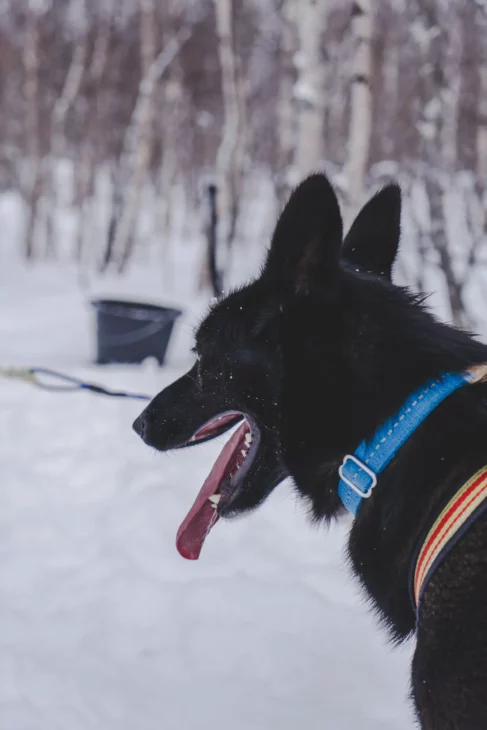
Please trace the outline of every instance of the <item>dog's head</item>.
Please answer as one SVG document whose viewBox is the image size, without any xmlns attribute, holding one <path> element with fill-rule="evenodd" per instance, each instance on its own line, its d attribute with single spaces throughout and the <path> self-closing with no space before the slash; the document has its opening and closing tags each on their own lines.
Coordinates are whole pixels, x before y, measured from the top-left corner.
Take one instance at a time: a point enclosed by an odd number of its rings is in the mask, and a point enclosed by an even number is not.
<svg viewBox="0 0 487 730">
<path fill-rule="evenodd" d="M 238 425 L 224 448 L 179 532 L 177 544 L 183 556 L 197 558 L 207 533 L 219 517 L 230 517 L 258 506 L 289 473 L 299 480 L 300 451 L 307 449 L 306 469 L 313 470 L 313 449 L 336 451 L 343 437 L 343 424 L 335 411 L 345 367 L 361 356 L 360 349 L 346 353 L 353 335 L 349 330 L 362 326 L 350 312 L 356 312 L 355 298 L 368 297 L 350 285 L 351 278 L 363 278 L 373 299 L 381 299 L 374 291 L 391 292 L 390 275 L 399 242 L 400 192 L 396 185 L 383 189 L 362 210 L 342 243 L 342 221 L 336 195 L 324 175 L 313 175 L 295 190 L 278 221 L 264 268 L 257 280 L 217 302 L 199 327 L 195 340 L 196 363 L 186 374 L 155 397 L 133 426 L 146 443 L 162 451 L 190 446 L 213 438 Z M 354 438 L 354 429 L 347 428 L 347 438 Z"/>
</svg>

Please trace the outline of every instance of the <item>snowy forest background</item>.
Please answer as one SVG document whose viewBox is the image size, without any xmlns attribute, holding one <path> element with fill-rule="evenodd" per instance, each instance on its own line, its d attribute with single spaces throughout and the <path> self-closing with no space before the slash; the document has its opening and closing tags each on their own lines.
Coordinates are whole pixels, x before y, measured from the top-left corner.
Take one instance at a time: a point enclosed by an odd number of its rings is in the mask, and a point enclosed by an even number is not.
<svg viewBox="0 0 487 730">
<path fill-rule="evenodd" d="M 399 179 L 405 195 L 404 246 L 398 277 L 419 290 L 435 290 L 442 300 L 445 317 L 486 333 L 483 269 L 487 264 L 487 3 L 483 0 L 197 0 L 0 0 L 0 191 L 16 198 L 23 222 L 15 247 L 29 260 L 66 259 L 77 262 L 85 277 L 104 270 L 126 271 L 135 259 L 160 266 L 171 280 L 175 248 L 198 240 L 193 276 L 195 290 L 208 286 L 205 251 L 209 216 L 208 185 L 217 184 L 219 260 L 222 268 L 234 267 L 252 248 L 260 257 L 275 217 L 290 188 L 311 170 L 326 169 L 338 187 L 349 220 L 367 194 L 392 178 Z"/>
</svg>

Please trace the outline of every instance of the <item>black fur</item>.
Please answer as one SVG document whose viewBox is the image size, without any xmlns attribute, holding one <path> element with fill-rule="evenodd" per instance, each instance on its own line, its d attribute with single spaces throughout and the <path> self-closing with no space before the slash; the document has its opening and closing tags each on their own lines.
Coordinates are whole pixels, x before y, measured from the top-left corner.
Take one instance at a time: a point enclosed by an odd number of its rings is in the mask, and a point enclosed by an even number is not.
<svg viewBox="0 0 487 730">
<path fill-rule="evenodd" d="M 363 208 L 342 245 L 342 223 L 336 196 L 324 175 L 314 175 L 297 188 L 279 220 L 264 269 L 257 280 L 215 304 L 196 335 L 197 364 L 183 377 L 156 397 L 136 423 L 146 442 L 162 450 L 181 446 L 204 421 L 229 408 L 248 413 L 258 423 L 263 437 L 259 454 L 244 483 L 223 512 L 228 517 L 257 506 L 287 474 L 292 477 L 299 493 L 308 501 L 315 519 L 328 521 L 344 511 L 337 495 L 337 469 L 343 458 L 399 408 L 406 397 L 432 377 L 487 362 L 487 347 L 466 334 L 437 321 L 414 295 L 392 284 L 390 277 L 399 242 L 400 193 L 396 185 L 385 188 Z M 393 640 L 401 641 L 415 630 L 415 616 L 408 594 L 409 570 L 420 540 L 447 500 L 487 459 L 487 384 L 465 386 L 444 401 L 414 434 L 381 476 L 372 498 L 362 505 L 351 530 L 348 549 L 351 567 Z M 417 628 L 417 647 L 412 670 L 412 694 L 422 730 L 486 730 L 487 720 L 487 517 L 481 517 L 445 560 L 426 587 Z"/>
</svg>

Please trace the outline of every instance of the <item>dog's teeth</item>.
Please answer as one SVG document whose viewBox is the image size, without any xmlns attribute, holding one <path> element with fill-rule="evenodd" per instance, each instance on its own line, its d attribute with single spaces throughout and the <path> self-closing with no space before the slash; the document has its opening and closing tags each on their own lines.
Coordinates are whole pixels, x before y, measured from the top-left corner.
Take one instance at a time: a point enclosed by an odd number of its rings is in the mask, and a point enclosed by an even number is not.
<svg viewBox="0 0 487 730">
<path fill-rule="evenodd" d="M 242 449 L 241 452 L 242 456 L 245 457 L 246 457 L 246 456 L 248 452 L 248 450 Z"/>
<path fill-rule="evenodd" d="M 252 441 L 252 437 L 250 433 L 247 433 L 245 437 L 245 444 L 249 447 Z"/>
<path fill-rule="evenodd" d="M 212 495 L 208 498 L 214 508 L 216 508 L 218 505 L 221 499 L 221 494 L 216 494 Z"/>
</svg>

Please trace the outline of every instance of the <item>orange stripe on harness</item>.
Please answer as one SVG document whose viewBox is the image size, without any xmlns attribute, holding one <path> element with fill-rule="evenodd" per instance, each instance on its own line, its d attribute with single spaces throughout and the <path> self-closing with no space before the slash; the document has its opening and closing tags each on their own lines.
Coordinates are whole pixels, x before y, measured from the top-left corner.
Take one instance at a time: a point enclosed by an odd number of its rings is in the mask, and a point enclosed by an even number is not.
<svg viewBox="0 0 487 730">
<path fill-rule="evenodd" d="M 484 502 L 487 498 L 487 466 L 484 466 L 460 489 L 447 505 L 431 528 L 419 554 L 414 573 L 414 598 L 417 607 L 426 583 L 437 561 L 447 548 L 463 526 L 470 520 L 476 511 Z"/>
</svg>

